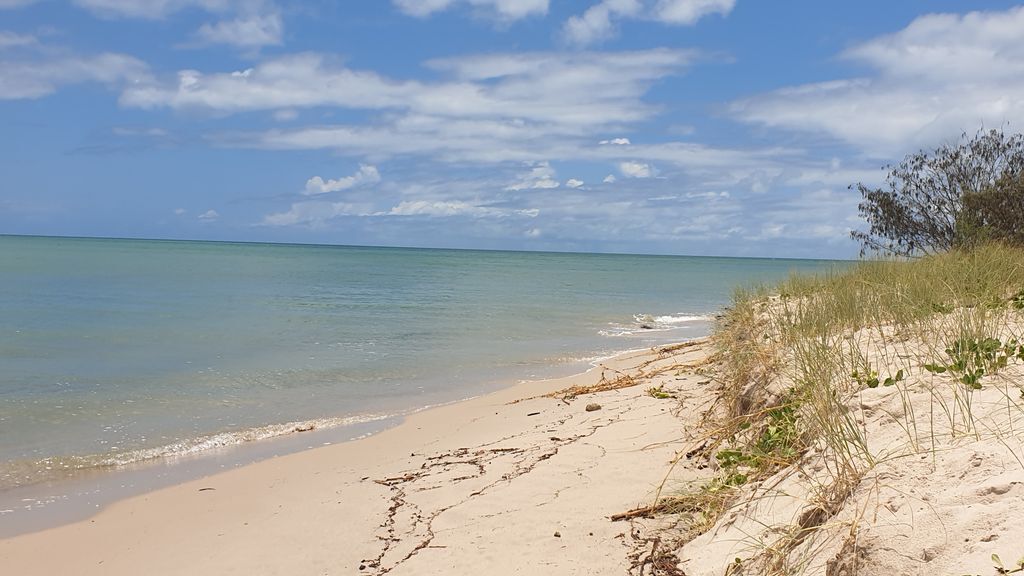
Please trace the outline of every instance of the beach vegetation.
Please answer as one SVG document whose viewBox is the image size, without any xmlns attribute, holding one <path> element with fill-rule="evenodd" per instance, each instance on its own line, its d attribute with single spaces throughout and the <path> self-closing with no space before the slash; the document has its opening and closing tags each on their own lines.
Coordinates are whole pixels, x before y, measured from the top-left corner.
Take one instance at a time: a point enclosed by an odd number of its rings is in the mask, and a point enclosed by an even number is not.
<svg viewBox="0 0 1024 576">
<path fill-rule="evenodd" d="M 892 386 L 904 379 L 905 375 L 902 369 L 898 370 L 894 376 L 889 376 L 881 381 L 877 372 L 869 369 L 862 373 L 855 370 L 850 375 L 859 386 L 870 388 L 876 388 L 880 385 L 887 387 Z"/>
<path fill-rule="evenodd" d="M 1022 557 L 1011 567 L 1006 567 L 998 554 L 993 553 L 990 558 L 996 574 L 1001 575 L 1005 574 L 1024 573 L 1024 557 Z M 979 576 L 977 575 L 965 574 L 964 576 Z"/>
<path fill-rule="evenodd" d="M 948 372 L 956 376 L 961 383 L 972 389 L 982 389 L 980 380 L 986 373 L 993 374 L 1000 369 L 1006 367 L 1011 360 L 1024 360 L 1024 345 L 1020 345 L 1015 338 L 1011 338 L 1004 343 L 997 338 L 989 337 L 980 339 L 971 337 L 965 337 L 956 340 L 944 351 L 950 362 L 943 364 L 930 363 L 922 365 L 926 370 L 934 374 L 942 374 Z"/>
<path fill-rule="evenodd" d="M 656 387 L 651 387 L 646 390 L 646 393 L 650 396 L 657 399 L 669 399 L 676 398 L 675 394 L 669 391 L 665 390 L 664 385 L 660 385 Z"/>
<path fill-rule="evenodd" d="M 873 187 L 860 183 L 850 186 L 862 194 L 859 210 L 869 229 L 852 231 L 852 238 L 861 244 L 861 254 L 876 253 L 901 256 L 928 255 L 1000 241 L 1024 246 L 1024 136 L 998 130 L 980 131 L 970 138 L 965 132 L 957 142 L 945 144 L 931 151 L 923 150 L 907 156 L 897 166 L 886 166 L 888 172 L 884 187 Z"/>
<path fill-rule="evenodd" d="M 1024 557 L 1018 559 L 1014 566 L 1011 568 L 1006 568 L 998 554 L 992 553 L 991 559 L 995 568 L 999 574 L 1007 574 L 1024 572 Z"/>
<path fill-rule="evenodd" d="M 702 444 L 715 476 L 678 493 L 664 496 L 641 513 L 676 511 L 688 518 L 687 539 L 711 528 L 727 511 L 755 500 L 774 498 L 769 489 L 793 474 L 812 486 L 805 507 L 789 527 L 774 527 L 771 533 L 789 535 L 763 545 L 760 561 L 742 560 L 769 573 L 791 573 L 792 552 L 819 545 L 813 535 L 830 522 L 878 463 L 938 449 L 939 437 L 980 436 L 971 396 L 989 380 L 996 384 L 1000 372 L 1024 358 L 1024 247 L 993 243 L 916 258 L 861 261 L 815 275 L 796 275 L 778 284 L 738 289 L 729 308 L 717 321 L 712 337 L 715 362 L 711 374 L 721 393 Z M 881 408 L 907 438 L 901 445 L 872 446 L 860 397 L 882 398 L 894 400 L 896 408 Z M 1007 380 L 1004 393 L 1007 409 L 1024 414 L 1024 397 Z M 922 415 L 911 396 L 930 395 L 932 407 Z"/>
</svg>

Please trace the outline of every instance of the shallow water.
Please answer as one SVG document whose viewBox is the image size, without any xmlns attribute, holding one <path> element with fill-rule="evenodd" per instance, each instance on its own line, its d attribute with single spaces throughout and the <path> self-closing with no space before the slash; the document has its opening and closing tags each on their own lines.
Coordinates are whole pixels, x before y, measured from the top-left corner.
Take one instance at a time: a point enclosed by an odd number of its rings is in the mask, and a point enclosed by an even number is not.
<svg viewBox="0 0 1024 576">
<path fill-rule="evenodd" d="M 194 454 L 309 428 L 345 427 L 376 422 L 423 406 L 479 394 L 516 380 L 550 376 L 579 369 L 588 360 L 622 350 L 706 335 L 713 315 L 727 304 L 734 286 L 784 277 L 793 271 L 821 270 L 836 263 L 821 261 L 506 252 L 0 236 L 0 491 L 144 461 Z"/>
</svg>

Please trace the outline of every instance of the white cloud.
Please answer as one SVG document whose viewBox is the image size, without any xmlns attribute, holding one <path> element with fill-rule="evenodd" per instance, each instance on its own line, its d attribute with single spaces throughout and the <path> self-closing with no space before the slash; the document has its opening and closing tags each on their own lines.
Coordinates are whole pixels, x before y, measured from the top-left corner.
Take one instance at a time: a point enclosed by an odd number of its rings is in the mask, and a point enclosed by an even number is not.
<svg viewBox="0 0 1024 576">
<path fill-rule="evenodd" d="M 270 214 L 264 217 L 262 224 L 269 226 L 305 226 L 313 228 L 324 227 L 329 221 L 342 216 L 354 215 L 359 213 L 359 208 L 347 202 L 334 202 L 308 201 L 292 204 L 288 211 Z"/>
<path fill-rule="evenodd" d="M 567 180 L 565 184 L 568 188 L 575 189 L 581 188 L 584 184 L 584 181 L 574 178 L 570 178 L 572 179 Z"/>
<path fill-rule="evenodd" d="M 374 127 L 328 126 L 288 130 L 273 130 L 239 140 L 229 139 L 219 143 L 229 146 L 249 146 L 268 149 L 331 149 L 341 154 L 368 157 L 400 155 L 424 155 L 441 162 L 497 164 L 521 162 L 533 168 L 551 161 L 589 161 L 618 163 L 642 158 L 647 162 L 672 164 L 692 174 L 716 174 L 721 178 L 738 180 L 757 170 L 781 170 L 780 166 L 806 155 L 803 150 L 782 148 L 742 149 L 716 148 L 690 142 L 668 142 L 655 144 L 633 145 L 629 147 L 588 145 L 592 140 L 574 138 L 574 133 L 557 126 L 532 126 L 519 123 L 476 120 L 453 120 L 417 118 L 416 122 Z M 528 170 L 503 186 L 521 189 L 531 188 L 536 178 L 529 178 Z M 555 175 L 547 177 L 554 182 Z"/>
<path fill-rule="evenodd" d="M 650 161 L 668 162 L 691 171 L 713 171 L 719 174 L 734 172 L 745 172 L 768 169 L 777 169 L 785 163 L 793 159 L 798 159 L 806 155 L 804 150 L 777 147 L 756 149 L 726 148 L 717 148 L 690 142 L 666 142 L 657 144 L 635 145 L 625 150 L 614 147 L 598 147 L 589 151 L 585 156 L 596 159 L 621 160 L 627 153 L 630 158 L 642 157 Z"/>
<path fill-rule="evenodd" d="M 638 16 L 644 8 L 640 0 L 604 0 L 587 9 L 582 15 L 570 17 L 564 26 L 564 35 L 569 42 L 579 45 L 588 45 L 611 36 L 615 30 L 613 19 Z"/>
<path fill-rule="evenodd" d="M 0 30 L 0 49 L 34 45 L 37 43 L 37 39 L 31 35 L 18 34 L 13 32 Z"/>
<path fill-rule="evenodd" d="M 203 24 L 196 33 L 198 39 L 202 42 L 228 44 L 243 48 L 257 48 L 270 45 L 278 45 L 282 44 L 283 26 L 281 16 L 275 12 L 270 14 L 257 14 L 241 16 L 235 19 L 222 21 L 213 24 L 207 23 Z"/>
<path fill-rule="evenodd" d="M 101 17 L 110 18 L 132 18 L 159 20 L 184 10 L 200 10 L 221 17 L 220 21 L 204 23 L 193 35 L 200 44 L 226 44 L 245 49 L 255 49 L 265 46 L 282 44 L 283 22 L 278 8 L 273 0 L 72 0 L 78 5 Z"/>
<path fill-rule="evenodd" d="M 598 144 L 605 145 L 630 145 L 631 141 L 627 138 L 615 138 L 608 140 L 601 140 Z"/>
<path fill-rule="evenodd" d="M 693 25 L 706 16 L 717 14 L 725 16 L 731 12 L 735 5 L 735 0 L 659 0 L 654 9 L 654 18 L 661 22 L 682 25 Z"/>
<path fill-rule="evenodd" d="M 536 189 L 550 189 L 559 187 L 559 182 L 554 180 L 545 179 L 534 182 L 531 188 Z"/>
<path fill-rule="evenodd" d="M 481 207 L 462 201 L 429 201 L 419 200 L 417 201 L 404 201 L 393 207 L 388 213 L 389 215 L 406 216 L 436 216 L 443 217 L 463 215 L 480 216 L 488 214 L 489 209 Z"/>
<path fill-rule="evenodd" d="M 319 54 L 303 54 L 267 60 L 250 69 L 229 73 L 206 74 L 182 70 L 176 83 L 153 83 L 133 85 L 121 95 L 121 105 L 148 109 L 164 107 L 201 110 L 226 114 L 248 111 L 334 107 L 384 111 L 373 125 L 324 125 L 251 134 L 231 134 L 222 144 L 295 149 L 327 148 L 364 157 L 422 153 L 447 160 L 498 161 L 541 161 L 549 151 L 564 154 L 602 133 L 653 117 L 659 110 L 644 102 L 644 94 L 655 80 L 680 72 L 694 57 L 692 52 L 665 50 L 612 53 L 535 53 L 485 55 L 430 61 L 427 66 L 446 77 L 442 82 L 402 81 L 340 66 Z"/>
<path fill-rule="evenodd" d="M 617 180 L 615 176 L 612 174 L 608 174 L 610 175 L 605 176 L 602 182 L 608 184 L 613 183 Z"/>
<path fill-rule="evenodd" d="M 315 195 L 346 190 L 358 186 L 380 182 L 381 178 L 379 171 L 375 166 L 363 164 L 360 164 L 358 171 L 352 175 L 336 179 L 325 180 L 319 176 L 315 176 L 307 180 L 303 194 L 308 195 Z"/>
<path fill-rule="evenodd" d="M 105 53 L 92 56 L 49 56 L 44 58 L 34 57 L 8 60 L 0 59 L 0 99 L 24 99 L 39 98 L 52 93 L 60 86 L 65 85 L 96 82 L 114 87 L 148 78 L 147 65 L 132 57 L 120 54 Z"/>
<path fill-rule="evenodd" d="M 550 189 L 559 187 L 559 183 L 556 179 L 556 171 L 546 160 L 535 164 L 514 183 L 506 187 L 506 190 L 516 191 L 527 189 Z"/>
<path fill-rule="evenodd" d="M 513 216 L 532 218 L 538 217 L 540 211 L 536 209 L 516 209 L 500 208 L 459 200 L 409 200 L 401 202 L 386 212 L 373 214 L 376 216 L 420 216 L 441 217 L 468 216 L 480 218 L 499 218 Z"/>
<path fill-rule="evenodd" d="M 505 190 L 508 174 L 516 175 L 515 168 L 500 164 L 477 171 L 460 172 L 457 178 L 419 173 L 405 174 L 406 182 L 389 178 L 379 186 L 351 190 L 344 204 L 309 198 L 264 218 L 264 224 L 328 230 L 339 237 L 357 232 L 369 243 L 394 243 L 399 238 L 428 238 L 437 243 L 516 247 L 516 238 L 528 242 L 527 230 L 543 230 L 542 238 L 566 249 L 592 247 L 597 238 L 604 250 L 637 251 L 673 251 L 683 240 L 693 252 L 727 254 L 781 254 L 849 256 L 856 252 L 844 231 L 853 224 L 859 195 L 846 189 L 853 166 L 832 166 L 831 158 L 811 159 L 781 151 L 730 151 L 688 146 L 668 151 L 663 157 L 677 159 L 678 165 L 661 175 L 654 170 L 672 161 L 645 155 L 655 147 L 644 146 L 642 156 L 620 159 L 648 166 L 653 177 L 629 180 L 626 195 L 619 185 L 603 185 L 576 190 L 564 184 L 556 189 L 526 188 L 516 191 Z M 520 169 L 519 177 L 540 168 L 537 177 L 552 173 L 551 164 L 535 163 Z M 762 179 L 770 194 L 755 194 L 749 191 L 754 177 Z M 753 241 L 774 230 L 782 231 L 770 246 Z M 611 156 L 617 147 L 600 147 L 592 137 L 590 150 Z M 820 224 L 830 221 L 832 235 Z M 448 219 L 459 220 L 456 227 Z"/>
<path fill-rule="evenodd" d="M 319 54 L 304 53 L 266 60 L 252 68 L 233 72 L 206 74 L 193 70 L 180 70 L 176 82 L 154 82 L 132 85 L 122 93 L 120 103 L 126 107 L 194 109 L 224 113 L 331 106 L 356 109 L 399 111 L 407 116 L 397 118 L 394 123 L 417 129 L 440 118 L 472 119 L 508 122 L 510 127 L 573 133 L 645 119 L 657 111 L 640 99 L 655 80 L 680 72 L 695 56 L 693 52 L 670 50 L 651 50 L 636 52 L 602 53 L 547 53 L 501 54 L 428 61 L 428 67 L 452 77 L 449 81 L 430 83 L 389 79 L 372 72 L 351 70 Z"/>
<path fill-rule="evenodd" d="M 539 238 L 542 234 L 542 229 L 534 227 L 526 230 L 523 235 L 529 238 Z"/>
<path fill-rule="evenodd" d="M 178 209 L 174 209 L 173 213 L 178 216 L 183 216 L 186 212 L 186 210 L 182 208 L 176 208 Z"/>
<path fill-rule="evenodd" d="M 340 202 L 306 201 L 292 204 L 288 211 L 266 215 L 262 223 L 268 226 L 303 226 L 313 228 L 320 228 L 329 225 L 331 221 L 341 217 L 378 218 L 409 217 L 443 218 L 458 217 L 467 217 L 476 219 L 535 218 L 539 215 L 539 209 L 519 209 L 494 207 L 464 200 L 422 200 L 404 200 L 391 207 L 381 211 L 375 211 L 367 204 Z"/>
<path fill-rule="evenodd" d="M 963 15 L 935 14 L 920 17 L 895 34 L 879 37 L 844 51 L 842 57 L 874 68 L 873 75 L 791 87 L 733 103 L 730 110 L 741 119 L 774 127 L 825 133 L 873 153 L 888 156 L 955 137 L 963 131 L 972 132 L 982 126 L 997 127 L 1009 121 L 1019 127 L 1024 123 L 1024 43 L 1019 42 L 1024 32 L 1024 6 L 1001 12 L 971 12 Z"/>
<path fill-rule="evenodd" d="M 460 200 L 414 200 L 410 201 L 402 201 L 385 213 L 378 213 L 377 216 L 424 216 L 439 217 L 468 216 L 480 218 L 516 216 L 534 218 L 539 214 L 539 210 L 533 209 L 509 209 L 478 205 L 478 204 Z"/>
<path fill-rule="evenodd" d="M 649 164 L 633 161 L 626 161 L 619 164 L 620 173 L 624 176 L 632 178 L 650 178 L 656 175 L 657 171 Z"/>
<path fill-rule="evenodd" d="M 559 134 L 532 130 L 520 123 L 483 120 L 455 120 L 433 117 L 413 117 L 378 126 L 334 126 L 308 127 L 292 130 L 271 130 L 263 133 L 234 135 L 220 143 L 230 146 L 247 146 L 270 149 L 331 149 L 341 154 L 365 156 L 426 155 L 441 161 L 495 163 L 521 161 L 540 161 L 549 147 L 543 140 L 544 135 L 554 138 Z"/>
<path fill-rule="evenodd" d="M 177 109 L 204 109 L 223 113 L 321 106 L 336 106 L 358 108 L 382 108 L 393 107 L 408 101 L 418 87 L 416 83 L 402 83 L 390 82 L 371 72 L 357 72 L 340 67 L 331 67 L 320 54 L 299 54 L 268 60 L 253 68 L 233 72 L 207 75 L 195 70 L 183 70 L 177 73 L 177 83 L 151 83 L 132 86 L 123 92 L 120 100 L 122 105 L 147 109 L 166 107 Z"/>
<path fill-rule="evenodd" d="M 216 210 L 211 209 L 197 216 L 198 219 L 204 221 L 212 221 L 218 219 L 220 215 Z"/>
<path fill-rule="evenodd" d="M 690 199 L 698 198 L 696 199 L 714 200 L 720 198 L 728 198 L 732 195 L 726 191 L 708 191 L 706 192 L 689 192 L 683 195 L 683 197 Z M 681 196 L 675 195 L 671 198 L 678 198 Z M 664 198 L 653 198 L 656 199 L 666 199 Z"/>
<path fill-rule="evenodd" d="M 549 5 L 549 0 L 392 0 L 393 4 L 402 12 L 415 17 L 426 17 L 438 12 L 453 8 L 462 5 L 468 5 L 489 15 L 505 21 L 512 21 L 535 15 L 546 15 Z"/>
<path fill-rule="evenodd" d="M 569 17 L 563 28 L 563 35 L 568 42 L 578 45 L 589 45 L 609 38 L 615 35 L 617 31 L 616 22 L 625 19 L 645 19 L 671 25 L 693 25 L 706 16 L 714 14 L 729 15 L 735 4 L 735 0 L 659 0 L 654 4 L 640 0 L 603 0 L 590 7 L 580 15 Z"/>
<path fill-rule="evenodd" d="M 392 2 L 399 10 L 408 15 L 419 17 L 426 17 L 436 12 L 443 11 L 449 8 L 456 3 L 456 0 L 392 0 Z"/>
</svg>

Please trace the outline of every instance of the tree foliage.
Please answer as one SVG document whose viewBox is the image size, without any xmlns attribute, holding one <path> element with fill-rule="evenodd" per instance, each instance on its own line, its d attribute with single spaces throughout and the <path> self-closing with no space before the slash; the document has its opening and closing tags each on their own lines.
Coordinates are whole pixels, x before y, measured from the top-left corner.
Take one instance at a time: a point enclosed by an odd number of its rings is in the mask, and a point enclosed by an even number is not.
<svg viewBox="0 0 1024 576">
<path fill-rule="evenodd" d="M 985 241 L 998 240 L 1024 244 L 1024 136 L 993 130 L 978 132 L 973 138 L 963 134 L 957 143 L 944 145 L 932 151 L 923 151 L 907 156 L 898 166 L 887 166 L 886 187 L 871 188 L 860 183 L 850 186 L 862 194 L 859 212 L 869 225 L 868 231 L 851 231 L 851 236 L 861 244 L 861 253 L 876 252 L 905 256 L 936 253 L 969 246 Z"/>
<path fill-rule="evenodd" d="M 975 193 L 965 194 L 961 220 L 964 224 L 964 233 L 960 243 L 964 246 L 995 241 L 1024 246 L 1024 174 L 1005 174 L 995 184 Z"/>
</svg>

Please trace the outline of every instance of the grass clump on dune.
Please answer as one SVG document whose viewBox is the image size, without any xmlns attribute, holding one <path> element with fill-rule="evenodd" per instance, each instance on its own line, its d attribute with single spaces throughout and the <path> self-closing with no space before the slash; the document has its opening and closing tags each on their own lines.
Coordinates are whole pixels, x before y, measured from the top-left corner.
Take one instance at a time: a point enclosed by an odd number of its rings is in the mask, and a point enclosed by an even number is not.
<svg viewBox="0 0 1024 576">
<path fill-rule="evenodd" d="M 934 451 L 937 435 L 976 435 L 971 395 L 996 379 L 1000 370 L 1024 359 L 1024 339 L 1019 332 L 1024 320 L 1024 250 L 997 244 L 910 260 L 863 261 L 816 276 L 794 276 L 779 284 L 738 291 L 731 306 L 719 320 L 712 336 L 721 395 L 706 454 L 717 476 L 697 489 L 675 497 L 693 517 L 692 535 L 707 529 L 741 497 L 756 498 L 754 486 L 792 470 L 810 478 L 818 488 L 789 534 L 767 548 L 758 569 L 767 573 L 785 573 L 783 559 L 841 507 L 867 473 L 881 460 L 900 456 L 892 447 L 874 447 L 853 399 L 859 392 L 874 388 L 889 389 L 905 398 L 897 419 L 907 438 L 900 451 Z M 927 418 L 915 413 L 908 394 L 924 386 L 932 387 L 934 413 Z M 816 472 L 802 473 L 813 459 Z"/>
</svg>

